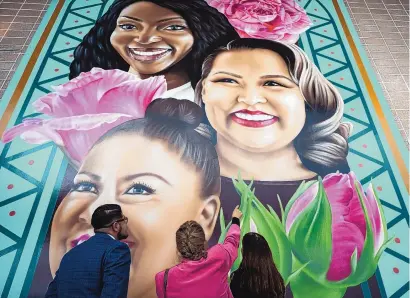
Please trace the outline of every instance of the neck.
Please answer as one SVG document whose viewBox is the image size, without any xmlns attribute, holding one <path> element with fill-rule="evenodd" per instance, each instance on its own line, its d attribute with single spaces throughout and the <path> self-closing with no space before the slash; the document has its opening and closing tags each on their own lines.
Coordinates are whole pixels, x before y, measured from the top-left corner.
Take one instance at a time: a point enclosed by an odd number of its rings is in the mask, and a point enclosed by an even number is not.
<svg viewBox="0 0 410 298">
<path fill-rule="evenodd" d="M 114 233 L 114 232 L 108 230 L 102 229 L 98 229 L 100 230 L 95 230 L 95 233 L 104 233 L 110 235 L 116 239 L 117 241 L 118 239 L 117 237 Z"/>
<path fill-rule="evenodd" d="M 170 69 L 156 74 L 141 74 L 137 72 L 137 71 L 130 67 L 129 72 L 134 74 L 138 76 L 142 79 L 146 79 L 150 77 L 155 76 L 164 75 L 167 83 L 167 89 L 170 90 L 181 86 L 189 82 L 191 80 L 186 72 L 186 71 L 177 65 Z"/>
<path fill-rule="evenodd" d="M 292 143 L 281 149 L 265 152 L 251 152 L 235 145 L 223 138 L 218 136 L 218 140 L 216 148 L 218 153 L 221 172 L 221 176 L 237 178 L 239 173 L 242 179 L 247 180 L 272 181 L 293 181 L 313 178 L 316 174 L 310 171 L 303 166 L 295 149 Z"/>
</svg>

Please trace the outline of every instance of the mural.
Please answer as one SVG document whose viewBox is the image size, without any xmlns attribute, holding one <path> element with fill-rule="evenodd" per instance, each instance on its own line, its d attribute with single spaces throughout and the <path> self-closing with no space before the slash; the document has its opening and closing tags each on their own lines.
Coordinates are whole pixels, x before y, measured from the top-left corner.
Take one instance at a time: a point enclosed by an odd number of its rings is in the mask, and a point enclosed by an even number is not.
<svg viewBox="0 0 410 298">
<path fill-rule="evenodd" d="M 8 270 L 0 279 L 2 297 L 42 297 L 64 254 L 93 235 L 89 217 L 100 204 L 119 203 L 129 219 L 130 236 L 126 241 L 133 253 L 128 297 L 156 297 L 154 275 L 176 263 L 175 232 L 184 221 L 194 219 L 203 226 L 210 246 L 222 241 L 228 228 L 226 220 L 238 204 L 243 212 L 242 234 L 253 231 L 263 234 L 270 246 L 274 260 L 287 286 L 287 297 L 400 297 L 409 291 L 408 258 L 408 190 L 400 173 L 401 164 L 391 150 L 368 95 L 369 90 L 348 39 L 341 3 L 334 0 L 331 7 L 319 1 L 185 0 L 76 0 L 58 2 L 49 13 L 49 21 L 55 24 L 29 89 L 21 98 L 22 104 L 10 120 L 2 136 L 0 173 L 3 187 L 0 202 L 10 220 L 0 219 L 0 235 L 10 240 L 0 247 L 0 262 Z M 231 271 L 238 269 L 241 259 L 240 254 Z"/>
</svg>

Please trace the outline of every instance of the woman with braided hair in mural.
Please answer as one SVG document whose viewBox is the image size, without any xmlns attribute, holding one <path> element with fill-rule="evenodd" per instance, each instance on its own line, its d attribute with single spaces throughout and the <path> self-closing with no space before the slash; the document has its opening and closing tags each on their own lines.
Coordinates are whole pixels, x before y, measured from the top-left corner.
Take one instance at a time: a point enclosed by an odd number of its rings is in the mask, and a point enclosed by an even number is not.
<svg viewBox="0 0 410 298">
<path fill-rule="evenodd" d="M 82 72 L 87 72 L 96 67 L 104 69 L 117 69 L 133 73 L 142 78 L 160 75 L 164 75 L 167 81 L 168 90 L 164 97 L 173 97 L 177 99 L 185 99 L 194 100 L 194 89 L 200 78 L 202 62 L 212 51 L 239 37 L 237 33 L 224 15 L 214 8 L 208 5 L 205 0 L 116 0 L 104 15 L 100 18 L 78 46 L 74 52 L 74 59 L 70 66 L 70 79 L 76 77 Z"/>
<path fill-rule="evenodd" d="M 228 232 L 223 244 L 219 244 L 207 250 L 207 243 L 204 231 L 201 225 L 194 221 L 187 221 L 176 231 L 176 244 L 180 261 L 178 265 L 157 274 L 155 278 L 156 282 L 156 290 L 159 298 L 178 298 L 182 297 L 199 298 L 233 298 L 231 291 L 228 284 L 228 274 L 232 266 L 238 255 L 238 251 L 240 239 L 240 220 L 242 214 L 237 205 L 232 214 L 232 224 Z"/>
</svg>

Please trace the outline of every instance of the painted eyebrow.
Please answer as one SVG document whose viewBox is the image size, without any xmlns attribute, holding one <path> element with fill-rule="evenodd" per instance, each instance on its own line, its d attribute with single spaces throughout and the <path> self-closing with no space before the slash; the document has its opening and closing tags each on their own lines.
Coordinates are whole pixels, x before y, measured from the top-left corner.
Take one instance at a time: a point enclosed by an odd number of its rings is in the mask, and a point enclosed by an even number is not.
<svg viewBox="0 0 410 298">
<path fill-rule="evenodd" d="M 161 23 L 172 20 L 180 19 L 185 20 L 181 17 L 171 17 L 173 18 L 162 19 L 164 20 L 160 20 L 156 23 Z M 143 22 L 143 20 L 141 20 L 141 19 L 128 16 L 119 16 L 122 17 L 126 18 L 131 19 L 138 22 Z"/>
<path fill-rule="evenodd" d="M 101 181 L 101 177 L 100 176 L 87 171 L 84 171 L 80 172 L 76 175 L 86 175 L 92 178 L 92 179 L 97 181 L 97 182 Z"/>
<path fill-rule="evenodd" d="M 277 78 L 282 78 L 287 80 L 293 83 L 295 83 L 294 81 L 287 77 L 282 75 L 266 75 L 261 77 L 262 79 Z M 232 73 L 223 71 L 219 71 L 219 72 L 214 73 L 214 75 L 217 74 L 225 74 L 230 75 L 237 78 L 242 78 L 242 76 Z"/>
<path fill-rule="evenodd" d="M 126 176 L 120 179 L 121 183 L 127 182 L 135 179 L 139 177 L 145 176 L 149 176 L 154 177 L 158 179 L 171 186 L 172 186 L 165 178 L 159 175 L 153 173 L 147 172 L 143 172 L 145 173 L 140 173 Z"/>
</svg>

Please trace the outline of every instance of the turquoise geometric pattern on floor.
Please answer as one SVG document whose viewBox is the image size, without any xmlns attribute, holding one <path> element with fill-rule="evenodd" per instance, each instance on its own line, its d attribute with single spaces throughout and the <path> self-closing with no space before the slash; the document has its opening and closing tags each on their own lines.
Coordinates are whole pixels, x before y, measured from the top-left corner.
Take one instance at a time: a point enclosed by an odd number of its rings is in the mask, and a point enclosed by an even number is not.
<svg viewBox="0 0 410 298">
<path fill-rule="evenodd" d="M 353 132 L 349 140 L 350 148 L 348 160 L 350 166 L 365 187 L 372 182 L 381 199 L 387 221 L 389 236 L 395 239 L 382 256 L 377 271 L 377 279 L 385 297 L 405 297 L 409 291 L 409 195 L 378 119 L 334 6 L 331 0 L 305 0 L 299 2 L 305 9 L 313 21 L 313 26 L 300 38 L 301 46 L 322 72 L 339 90 L 345 101 L 344 121 L 352 123 L 354 127 Z M 40 145 L 28 144 L 18 138 L 10 143 L 0 145 L 0 297 L 26 297 L 29 290 L 43 242 L 48 228 L 57 197 L 67 165 L 67 161 L 59 149 L 51 143 Z M 21 96 L 8 127 L 21 123 L 26 117 L 44 117 L 32 110 L 31 102 L 51 91 L 50 86 L 58 85 L 68 81 L 69 67 L 74 49 L 100 16 L 106 11 L 113 0 L 75 0 L 65 2 L 56 22 Z M 372 82 L 398 145 L 404 160 L 407 160 L 408 152 L 403 143 L 384 98 L 361 47 L 342 1 L 338 2 L 358 48 L 366 68 L 372 78 Z M 24 70 L 31 53 L 39 39 L 57 4 L 52 3 L 21 64 L 0 103 L 0 115 L 2 115 Z"/>
</svg>

